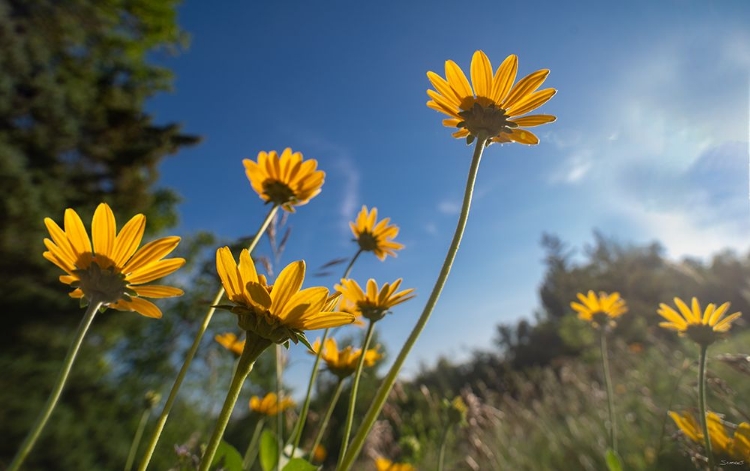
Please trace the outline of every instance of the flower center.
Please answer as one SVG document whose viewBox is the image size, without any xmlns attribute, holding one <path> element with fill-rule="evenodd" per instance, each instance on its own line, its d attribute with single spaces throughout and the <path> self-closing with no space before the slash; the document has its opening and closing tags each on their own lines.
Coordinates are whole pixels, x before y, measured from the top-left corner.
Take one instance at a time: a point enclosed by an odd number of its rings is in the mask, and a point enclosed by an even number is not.
<svg viewBox="0 0 750 471">
<path fill-rule="evenodd" d="M 287 203 L 294 202 L 297 200 L 295 192 L 286 184 L 277 180 L 268 179 L 263 182 L 263 194 L 267 196 L 269 201 L 273 203 L 282 205 Z"/>
<path fill-rule="evenodd" d="M 690 339 L 702 346 L 707 346 L 715 342 L 720 337 L 719 333 L 715 332 L 712 326 L 705 324 L 689 324 L 687 327 L 686 334 Z"/>
<path fill-rule="evenodd" d="M 476 101 L 471 108 L 457 113 L 464 119 L 457 126 L 468 130 L 470 134 L 467 138 L 467 143 L 470 144 L 475 138 L 486 140 L 496 137 L 504 133 L 506 134 L 510 133 L 512 129 L 517 127 L 516 123 L 509 121 L 509 117 L 506 113 L 504 109 L 498 107 L 493 103 L 483 107 Z"/>
<path fill-rule="evenodd" d="M 135 294 L 128 287 L 124 275 L 118 271 L 115 266 L 111 264 L 106 268 L 102 269 L 97 261 L 93 260 L 87 268 L 74 270 L 74 274 L 78 276 L 80 280 L 70 285 L 80 288 L 83 292 L 87 300 L 95 299 L 106 305 L 124 299 L 128 300 L 130 296 Z"/>
<path fill-rule="evenodd" d="M 357 240 L 359 245 L 362 250 L 367 251 L 376 251 L 379 247 L 378 239 L 369 231 L 363 231 L 359 236 Z"/>
<path fill-rule="evenodd" d="M 358 307 L 363 316 L 369 320 L 374 322 L 381 319 L 388 313 L 388 309 L 366 301 L 358 303 Z"/>
</svg>

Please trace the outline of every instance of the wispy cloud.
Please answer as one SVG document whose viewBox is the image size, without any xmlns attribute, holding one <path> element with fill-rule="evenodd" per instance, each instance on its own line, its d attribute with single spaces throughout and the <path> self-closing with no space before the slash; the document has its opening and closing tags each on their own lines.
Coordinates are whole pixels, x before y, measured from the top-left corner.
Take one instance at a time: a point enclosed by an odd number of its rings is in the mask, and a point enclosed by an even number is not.
<svg viewBox="0 0 750 471">
<path fill-rule="evenodd" d="M 447 215 L 454 215 L 460 213 L 461 205 L 459 201 L 451 200 L 444 200 L 439 202 L 437 208 L 440 213 Z"/>
</svg>

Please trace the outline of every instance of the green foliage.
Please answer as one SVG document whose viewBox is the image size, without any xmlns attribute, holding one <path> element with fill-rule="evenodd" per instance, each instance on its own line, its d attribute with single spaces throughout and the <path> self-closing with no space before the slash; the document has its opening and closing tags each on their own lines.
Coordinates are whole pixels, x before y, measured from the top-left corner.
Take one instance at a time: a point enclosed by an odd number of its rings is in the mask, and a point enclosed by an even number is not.
<svg viewBox="0 0 750 471">
<path fill-rule="evenodd" d="M 264 430 L 261 436 L 259 454 L 259 458 L 263 471 L 270 471 L 274 469 L 278 463 L 279 447 L 275 434 L 269 430 Z"/>
<path fill-rule="evenodd" d="M 239 452 L 231 445 L 225 441 L 222 441 L 217 450 L 211 465 L 213 468 L 215 465 L 217 470 L 230 471 L 243 471 L 243 459 Z"/>
</svg>

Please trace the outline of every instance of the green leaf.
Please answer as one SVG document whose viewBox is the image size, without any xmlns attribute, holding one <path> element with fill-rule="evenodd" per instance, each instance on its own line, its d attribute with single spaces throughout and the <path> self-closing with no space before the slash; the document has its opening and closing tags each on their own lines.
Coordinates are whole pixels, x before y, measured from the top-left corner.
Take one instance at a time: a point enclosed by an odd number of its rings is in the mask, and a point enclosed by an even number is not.
<svg viewBox="0 0 750 471">
<path fill-rule="evenodd" d="M 305 335 L 304 332 L 298 332 L 297 335 L 297 339 L 307 347 L 311 353 L 316 354 L 308 340 Z"/>
<path fill-rule="evenodd" d="M 622 465 L 621 460 L 618 454 L 612 448 L 608 448 L 606 452 L 605 458 L 608 470 L 611 471 L 622 471 Z"/>
<path fill-rule="evenodd" d="M 274 469 L 277 463 L 279 450 L 275 435 L 271 430 L 264 430 L 261 436 L 259 453 L 260 455 L 260 461 L 263 471 L 270 471 Z"/>
<path fill-rule="evenodd" d="M 243 471 L 243 459 L 239 452 L 231 445 L 225 441 L 223 439 L 218 448 L 211 465 L 212 468 L 219 466 L 226 471 Z"/>
<path fill-rule="evenodd" d="M 320 468 L 310 463 L 304 459 L 300 458 L 293 458 L 285 465 L 282 471 L 316 471 Z"/>
</svg>

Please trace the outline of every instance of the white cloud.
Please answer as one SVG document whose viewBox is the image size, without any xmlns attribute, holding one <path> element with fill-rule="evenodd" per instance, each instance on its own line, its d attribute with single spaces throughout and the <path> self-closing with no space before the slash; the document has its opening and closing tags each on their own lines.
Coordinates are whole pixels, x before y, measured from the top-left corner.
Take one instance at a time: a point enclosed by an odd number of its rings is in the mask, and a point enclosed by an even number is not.
<svg viewBox="0 0 750 471">
<path fill-rule="evenodd" d="M 590 152 L 584 151 L 570 156 L 563 161 L 562 165 L 549 176 L 548 180 L 553 183 L 577 184 L 583 181 L 584 177 L 588 174 L 591 169 L 592 165 L 590 158 Z"/>
<path fill-rule="evenodd" d="M 459 213 L 461 208 L 460 202 L 452 200 L 444 200 L 439 203 L 437 208 L 439 212 L 448 215 L 454 215 Z"/>
</svg>

